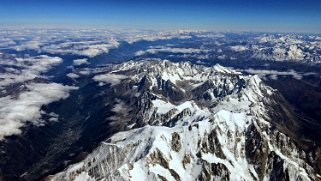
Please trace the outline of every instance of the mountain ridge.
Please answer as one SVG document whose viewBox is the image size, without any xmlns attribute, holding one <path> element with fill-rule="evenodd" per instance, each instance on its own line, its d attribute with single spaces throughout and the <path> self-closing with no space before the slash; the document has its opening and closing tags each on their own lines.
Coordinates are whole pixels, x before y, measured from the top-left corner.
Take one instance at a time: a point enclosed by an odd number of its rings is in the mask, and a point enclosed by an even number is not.
<svg viewBox="0 0 321 181">
<path fill-rule="evenodd" d="M 272 122 L 277 116 L 272 117 L 273 107 L 268 105 L 279 101 L 275 90 L 265 85 L 258 76 L 245 76 L 238 72 L 216 65 L 212 67 L 205 67 L 184 62 L 178 63 L 172 63 L 168 61 L 148 61 L 132 62 L 108 66 L 96 71 L 94 80 L 98 81 L 100 86 L 110 86 L 114 91 L 118 101 L 113 110 L 116 114 L 113 118 L 115 123 L 126 127 L 123 129 L 128 131 L 118 133 L 102 143 L 94 152 L 90 154 L 80 163 L 72 165 L 62 172 L 49 177 L 53 180 L 75 180 L 79 179 L 92 180 L 204 180 L 210 179 L 235 180 L 276 180 L 281 178 L 288 180 L 320 180 L 320 172 L 314 164 L 317 164 L 317 160 L 312 160 L 314 156 L 300 147 L 292 138 L 281 132 L 282 124 Z"/>
</svg>

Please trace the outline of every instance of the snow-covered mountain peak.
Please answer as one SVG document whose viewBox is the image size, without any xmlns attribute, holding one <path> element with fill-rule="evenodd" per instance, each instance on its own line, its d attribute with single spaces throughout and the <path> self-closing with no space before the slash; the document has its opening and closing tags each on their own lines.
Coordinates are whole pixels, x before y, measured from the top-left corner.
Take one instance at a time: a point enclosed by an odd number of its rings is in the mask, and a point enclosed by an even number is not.
<svg viewBox="0 0 321 181">
<path fill-rule="evenodd" d="M 179 78 L 180 80 L 189 79 L 195 79 L 203 77 L 206 78 L 213 75 L 221 73 L 222 74 L 241 74 L 233 70 L 228 69 L 217 64 L 217 65 L 211 67 L 207 67 L 199 65 L 195 65 L 188 62 L 184 62 L 174 63 L 167 60 L 152 60 L 150 61 L 146 60 L 144 61 L 137 61 L 139 62 L 131 61 L 127 62 L 115 67 L 117 69 L 112 73 L 116 73 L 120 71 L 124 71 L 133 72 L 144 75 L 148 74 L 154 76 L 163 75 L 165 79 L 174 79 Z"/>
<path fill-rule="evenodd" d="M 114 108 L 115 114 L 112 118 L 113 123 L 125 127 L 126 131 L 118 133 L 105 141 L 83 161 L 68 168 L 64 171 L 52 177 L 52 180 L 75 180 L 79 179 L 90 180 L 283 180 L 318 180 L 318 172 L 315 168 L 312 161 L 308 162 L 314 156 L 308 154 L 280 129 L 279 122 L 290 117 L 279 117 L 275 112 L 277 108 L 280 113 L 281 99 L 273 89 L 265 85 L 258 76 L 246 76 L 218 65 L 211 67 L 190 64 L 185 62 L 177 63 L 172 63 L 168 61 L 142 61 L 140 62 L 129 62 L 109 67 L 94 76 L 94 80 L 107 84 L 106 89 L 113 89 L 117 98 L 117 103 Z M 288 115 L 292 114 L 290 110 L 284 110 Z"/>
</svg>

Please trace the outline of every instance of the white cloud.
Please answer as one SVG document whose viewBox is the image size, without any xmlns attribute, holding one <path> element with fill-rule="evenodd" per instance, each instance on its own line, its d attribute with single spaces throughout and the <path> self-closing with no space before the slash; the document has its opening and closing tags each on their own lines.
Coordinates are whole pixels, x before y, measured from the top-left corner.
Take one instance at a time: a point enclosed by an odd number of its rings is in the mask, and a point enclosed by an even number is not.
<svg viewBox="0 0 321 181">
<path fill-rule="evenodd" d="M 119 83 L 121 83 L 119 82 L 123 79 L 129 78 L 127 76 L 118 74 L 113 74 L 109 73 L 107 74 L 102 74 L 94 76 L 93 79 L 98 82 L 100 82 L 99 86 L 100 85 L 104 85 L 104 83 L 110 83 L 111 85 L 115 85 Z"/>
<path fill-rule="evenodd" d="M 87 60 L 89 59 L 85 58 L 83 59 L 76 59 L 73 61 L 73 65 L 77 66 L 85 64 L 89 64 L 89 62 Z"/>
<path fill-rule="evenodd" d="M 11 96 L 1 97 L 0 100 L 0 140 L 4 139 L 4 137 L 12 135 L 16 135 L 21 133 L 21 129 L 25 124 L 29 122 L 37 126 L 42 126 L 45 122 L 40 118 L 44 113 L 41 109 L 42 105 L 46 105 L 58 100 L 67 98 L 69 95 L 69 91 L 77 89 L 76 87 L 70 86 L 65 86 L 60 84 L 54 83 L 47 84 L 41 83 L 33 83 L 28 85 L 25 85 L 28 90 L 20 93 L 17 97 Z M 58 117 L 51 113 L 53 118 Z"/>
<path fill-rule="evenodd" d="M 175 53 L 192 54 L 196 54 L 208 52 L 208 50 L 199 49 L 193 48 L 184 48 L 166 47 L 158 47 L 156 48 L 152 48 L 148 49 L 145 51 L 138 51 L 134 54 L 137 56 L 140 56 L 146 54 L 146 53 L 150 54 L 165 53 Z"/>
<path fill-rule="evenodd" d="M 66 42 L 58 44 L 52 44 L 41 48 L 42 51 L 51 53 L 56 54 L 68 54 L 81 55 L 89 57 L 94 57 L 101 54 L 106 53 L 108 53 L 110 49 L 119 47 L 119 42 L 112 38 L 109 39 L 105 39 L 101 41 L 97 40 L 85 40 L 69 42 Z"/>
<path fill-rule="evenodd" d="M 78 73 L 82 75 L 88 75 L 92 72 L 91 71 L 89 68 L 85 68 L 81 70 L 78 72 Z"/>
<path fill-rule="evenodd" d="M 66 75 L 70 78 L 75 79 L 81 77 L 77 74 L 73 73 L 69 73 Z"/>
<path fill-rule="evenodd" d="M 82 55 L 90 57 L 93 57 L 103 53 L 107 53 L 112 48 L 118 47 L 119 43 L 114 37 L 118 32 L 114 32 L 110 30 L 48 30 L 44 29 L 34 30 L 26 29 L 22 30 L 20 29 L 18 30 L 11 30 L 1 31 L 0 33 L 0 48 L 13 49 L 17 51 L 34 50 L 40 52 L 45 52 L 55 54 L 67 54 Z M 5 38 L 1 38 L 2 37 L 7 37 Z"/>
<path fill-rule="evenodd" d="M 248 48 L 244 46 L 238 45 L 234 46 L 230 46 L 230 49 L 234 51 L 239 52 L 247 50 Z"/>
<path fill-rule="evenodd" d="M 30 40 L 32 41 L 23 42 L 23 43 L 19 45 L 13 46 L 13 50 L 14 49 L 18 51 L 29 50 L 38 50 L 39 52 L 40 48 L 40 46 L 43 44 L 38 40 Z"/>
<path fill-rule="evenodd" d="M 144 40 L 147 41 L 166 40 L 178 38 L 176 39 L 188 39 L 192 38 L 191 33 L 200 33 L 203 31 L 191 30 L 183 30 L 163 31 L 152 31 L 146 30 L 148 31 L 140 30 L 134 30 L 130 31 L 124 31 L 122 34 L 122 38 L 130 44 L 140 41 Z"/>
<path fill-rule="evenodd" d="M 294 70 L 286 71 L 267 70 L 259 70 L 253 69 L 249 68 L 251 69 L 237 69 L 237 71 L 244 71 L 251 74 L 255 74 L 260 76 L 262 78 L 266 78 L 268 76 L 272 79 L 276 80 L 278 75 L 283 76 L 292 76 L 294 78 L 299 80 L 302 79 L 302 75 L 301 75 L 295 71 Z"/>
<path fill-rule="evenodd" d="M 142 50 L 138 51 L 135 53 L 135 56 L 141 56 L 145 54 L 146 54 L 146 52 Z"/>
<path fill-rule="evenodd" d="M 8 48 L 8 47 L 16 45 L 16 42 L 15 42 L 9 38 L 1 38 L 0 41 L 0 47 L 3 48 Z"/>
<path fill-rule="evenodd" d="M 62 61 L 62 59 L 58 57 L 50 57 L 46 55 L 39 55 L 41 56 L 31 57 L 26 57 L 22 58 L 18 57 L 19 58 L 15 57 L 8 59 L 0 59 L 0 65 L 6 66 L 8 67 L 13 66 L 16 68 L 7 68 L 5 73 L 0 73 L 0 88 L 3 87 L 7 86 L 14 83 L 18 83 L 34 79 L 36 77 L 40 76 L 42 72 L 43 73 L 46 72 L 54 66 L 60 64 Z"/>
<path fill-rule="evenodd" d="M 217 58 L 220 60 L 224 60 L 228 57 L 225 55 L 219 55 Z"/>
</svg>

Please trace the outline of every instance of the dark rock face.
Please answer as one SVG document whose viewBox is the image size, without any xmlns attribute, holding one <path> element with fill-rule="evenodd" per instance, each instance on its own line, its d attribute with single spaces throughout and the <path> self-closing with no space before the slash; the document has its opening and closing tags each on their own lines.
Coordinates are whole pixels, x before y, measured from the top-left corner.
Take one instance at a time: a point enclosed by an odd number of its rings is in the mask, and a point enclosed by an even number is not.
<svg viewBox="0 0 321 181">
<path fill-rule="evenodd" d="M 168 169 L 169 168 L 168 161 L 165 159 L 163 154 L 160 150 L 156 149 L 157 150 L 153 152 L 150 156 L 151 162 L 154 164 L 158 164 L 165 168 L 166 169 Z"/>
<path fill-rule="evenodd" d="M 183 100 L 185 97 L 184 93 L 174 84 L 169 80 L 165 81 L 166 80 L 162 80 L 159 82 L 159 86 L 157 91 L 156 89 L 155 92 L 158 92 L 160 90 L 162 95 L 169 98 L 175 102 L 177 102 Z"/>
<path fill-rule="evenodd" d="M 190 164 L 191 160 L 190 158 L 190 154 L 185 153 L 184 156 L 182 163 L 184 168 L 186 169 L 187 165 Z"/>
<path fill-rule="evenodd" d="M 218 139 L 217 134 L 217 130 L 215 129 L 211 131 L 211 132 L 207 137 L 207 139 L 204 139 L 201 146 L 202 147 L 202 151 L 206 153 L 208 152 L 212 154 L 214 154 L 218 157 L 224 159 L 226 158 L 224 154 L 223 155 L 222 147 Z"/>
<path fill-rule="evenodd" d="M 174 132 L 173 134 L 172 132 L 172 142 L 171 146 L 172 150 L 176 151 L 177 152 L 180 150 L 181 146 L 180 139 L 180 135 L 178 133 Z"/>
<path fill-rule="evenodd" d="M 268 143 L 264 140 L 263 139 L 260 134 L 256 129 L 254 124 L 251 124 L 245 134 L 246 138 L 245 143 L 246 153 L 246 157 L 249 163 L 253 164 L 255 169 L 259 176 L 259 179 L 263 179 L 263 178 L 265 174 L 266 167 L 266 163 L 268 158 Z"/>
<path fill-rule="evenodd" d="M 230 179 L 229 174 L 230 176 L 230 173 L 228 169 L 224 164 L 218 163 L 209 163 L 206 161 L 202 161 L 202 171 L 197 180 L 202 181 L 209 181 L 219 179 L 223 181 L 229 181 Z"/>
<path fill-rule="evenodd" d="M 309 156 L 308 162 L 314 167 L 312 168 L 316 168 L 316 169 L 320 174 L 321 172 L 321 148 L 319 147 L 312 147 L 310 151 L 308 152 Z"/>
<path fill-rule="evenodd" d="M 279 156 L 274 153 L 276 152 L 271 152 L 268 157 L 268 163 L 267 165 L 268 169 L 271 173 L 270 180 L 273 181 L 280 180 L 285 181 L 290 180 L 289 177 L 288 169 L 284 170 L 284 162 Z"/>
</svg>

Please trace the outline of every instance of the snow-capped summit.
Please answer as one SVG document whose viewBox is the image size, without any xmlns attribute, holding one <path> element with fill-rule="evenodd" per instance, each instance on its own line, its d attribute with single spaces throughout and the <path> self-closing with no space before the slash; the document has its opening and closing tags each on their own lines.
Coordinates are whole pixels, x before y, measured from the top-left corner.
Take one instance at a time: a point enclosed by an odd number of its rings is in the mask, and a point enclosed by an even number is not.
<svg viewBox="0 0 321 181">
<path fill-rule="evenodd" d="M 105 141 L 82 161 L 67 168 L 62 172 L 52 176 L 50 180 L 283 180 L 315 180 L 320 179 L 319 171 L 316 166 L 316 154 L 311 154 L 295 142 L 295 136 L 289 134 L 287 127 L 283 125 L 292 113 L 284 104 L 282 99 L 275 90 L 265 85 L 258 76 L 245 75 L 230 69 L 217 65 L 210 67 L 195 65 L 186 62 L 174 63 L 167 61 L 143 61 L 135 62 L 131 61 L 122 64 L 109 66 L 97 71 L 93 78 L 108 89 L 113 89 L 118 101 L 113 110 L 116 115 L 112 117 L 113 123 L 123 127 L 126 131 L 117 133 Z"/>
</svg>

